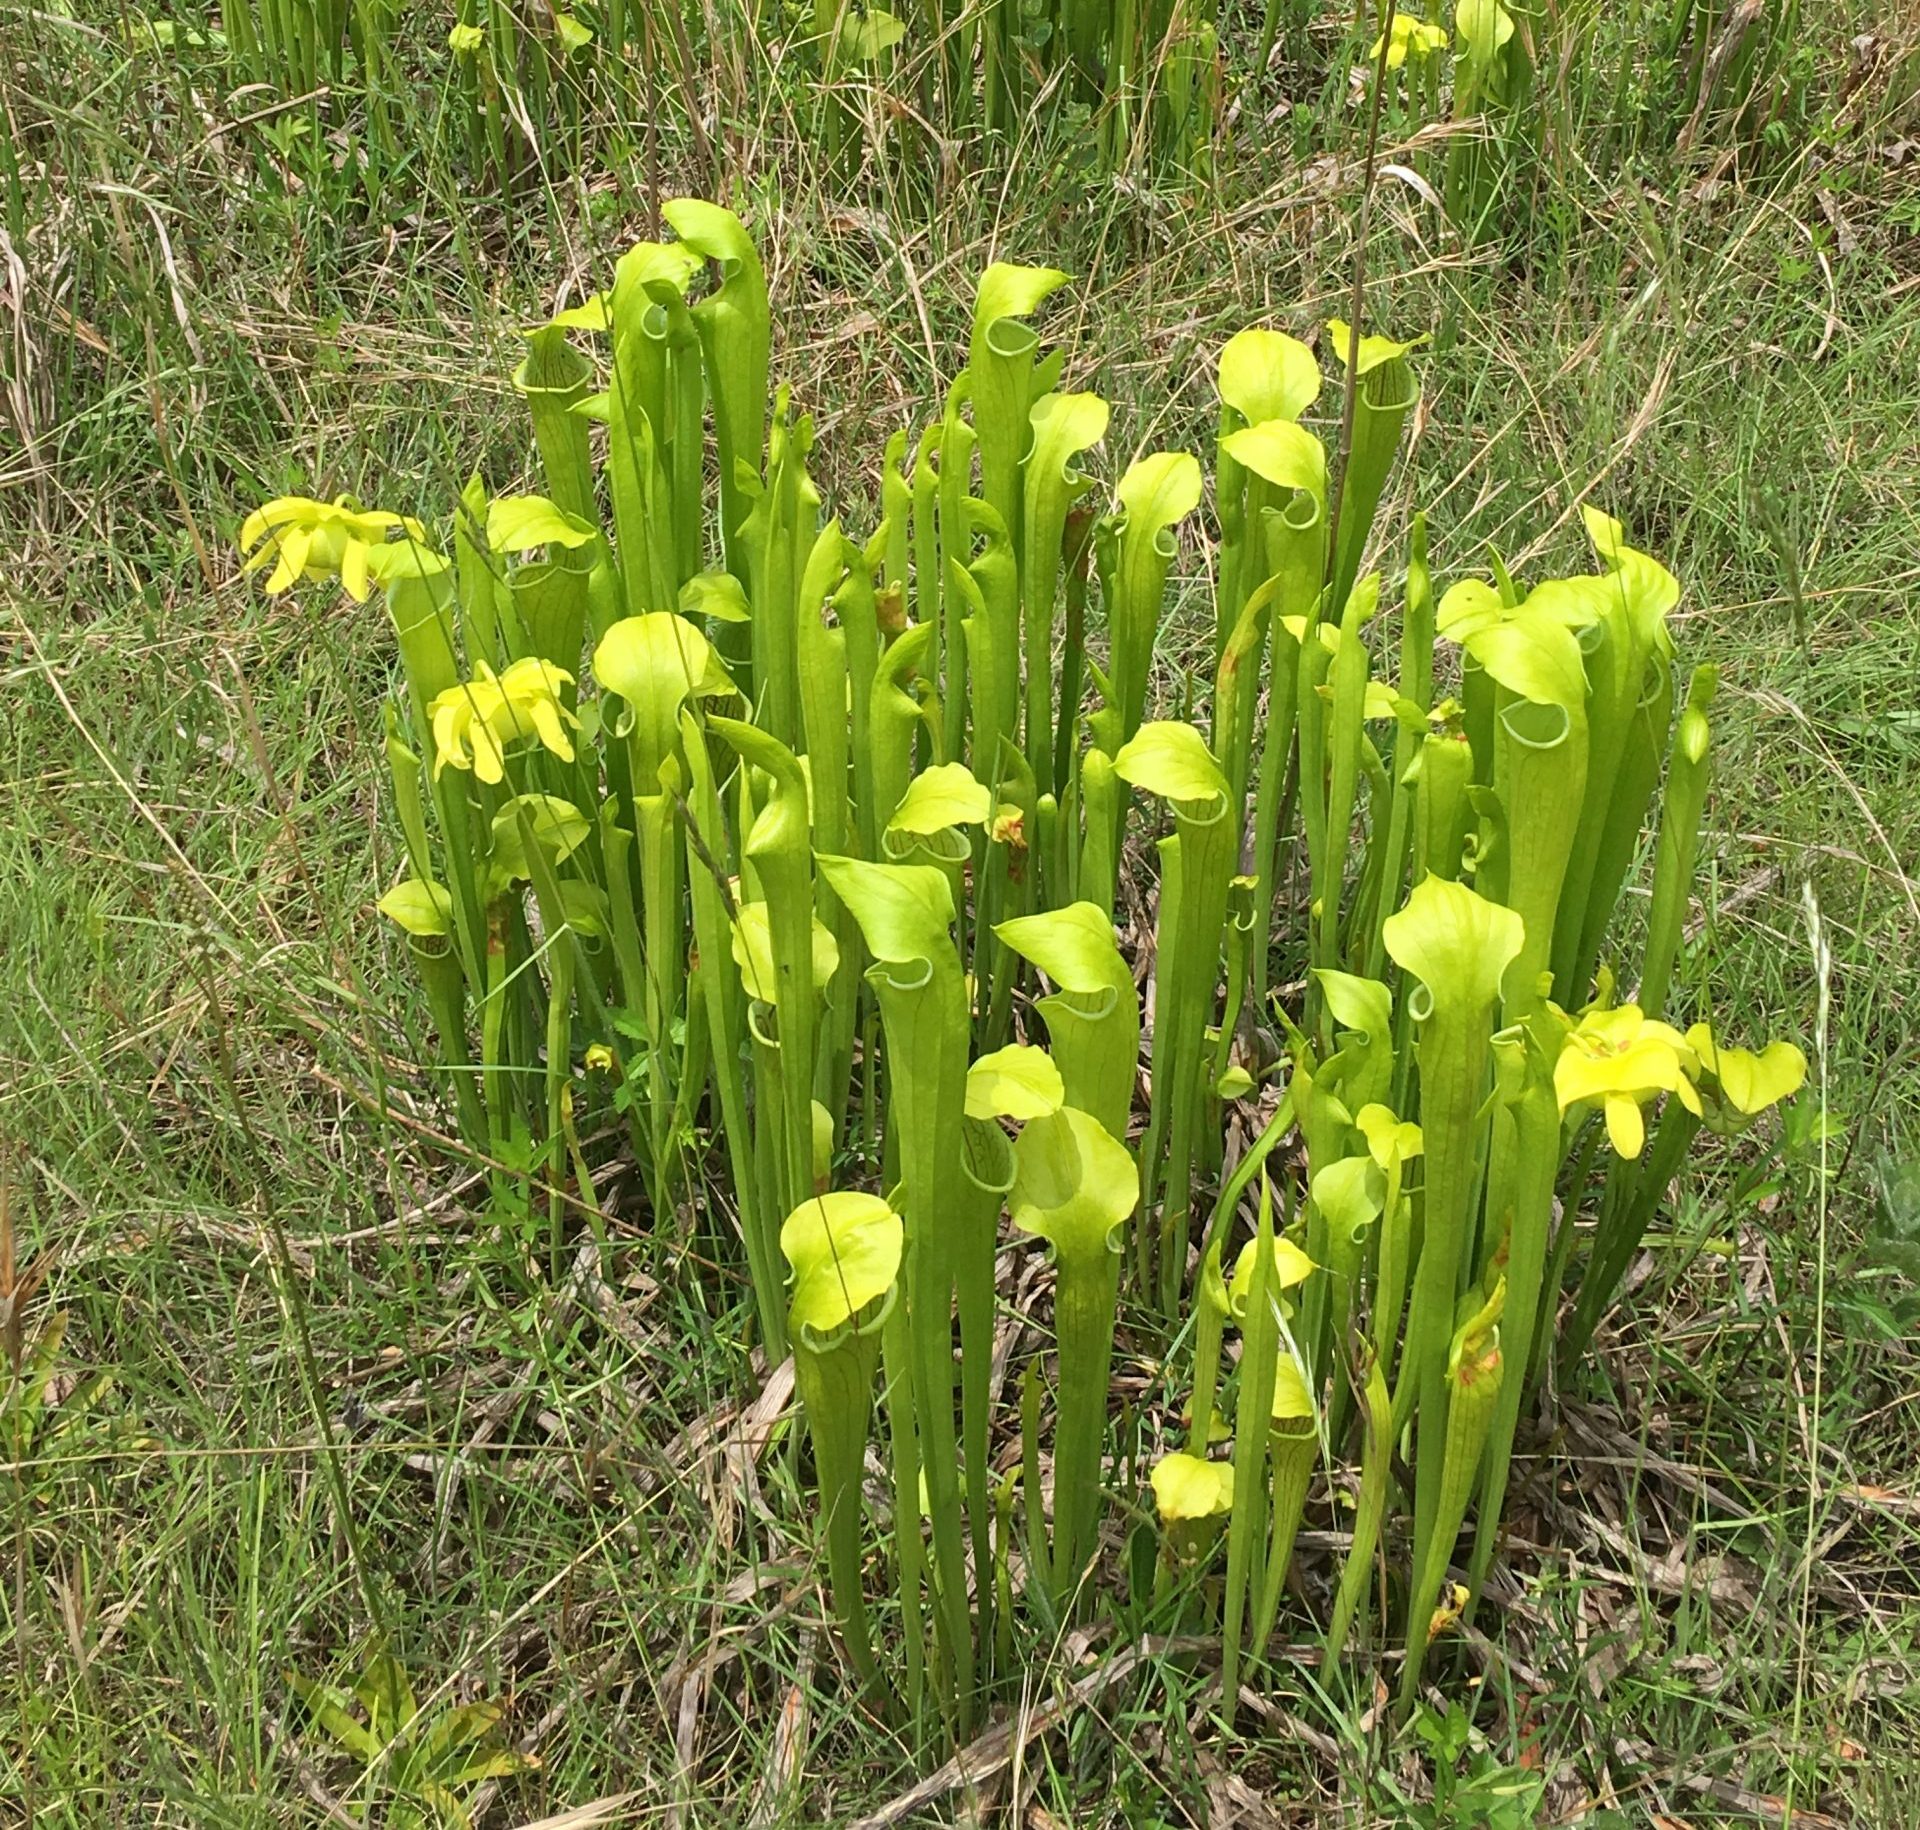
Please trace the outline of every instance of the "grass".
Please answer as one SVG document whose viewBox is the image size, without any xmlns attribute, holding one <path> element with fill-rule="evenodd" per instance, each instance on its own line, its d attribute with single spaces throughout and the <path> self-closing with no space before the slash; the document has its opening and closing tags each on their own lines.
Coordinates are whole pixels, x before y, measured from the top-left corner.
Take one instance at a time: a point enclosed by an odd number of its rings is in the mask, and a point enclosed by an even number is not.
<svg viewBox="0 0 1920 1830">
<path fill-rule="evenodd" d="M 609 1245 L 555 1289 L 501 1237 L 437 1135 L 403 963 L 368 912 L 394 845 L 377 807 L 378 703 L 392 660 L 372 618 L 324 599 L 267 605 L 240 580 L 227 541 L 256 498 L 301 485 L 425 513 L 478 461 L 500 488 L 525 462 L 511 336 L 645 228 L 645 187 L 623 163 L 501 210 L 467 196 L 439 150 L 392 221 L 368 223 L 354 191 L 278 162 L 255 97 L 123 42 L 105 9 L 67 19 L 8 5 L 0 90 L 12 140 L 0 488 L 0 1183 L 22 1256 L 53 1255 L 26 1331 L 65 1313 L 48 1426 L 7 1453 L 9 1569 L 0 1662 L 0 1817 L 50 1824 L 316 1822 L 381 1803 L 293 1700 L 286 1673 L 350 1682 L 377 1628 L 427 1697 L 504 1702 L 506 1735 L 540 1755 L 478 1818 L 499 1825 L 630 1792 L 623 1822 L 847 1822 L 906 1789 L 911 1757 L 847 1711 L 794 1501 L 789 1425 L 742 1362 L 747 1296 L 695 1214 L 643 1229 L 628 1186 L 609 1187 Z M 1919 192 L 1895 34 L 1844 101 L 1854 21 L 1821 26 L 1809 123 L 1757 172 L 1717 154 L 1600 177 L 1556 161 L 1522 248 L 1462 250 L 1404 181 L 1382 179 L 1367 256 L 1374 307 L 1391 325 L 1439 331 L 1414 467 L 1453 576 L 1489 541 L 1539 567 L 1577 560 L 1576 501 L 1589 490 L 1682 576 L 1684 657 L 1718 661 L 1725 683 L 1702 905 L 1682 982 L 1732 987 L 1731 1029 L 1815 1035 L 1817 980 L 1802 903 L 1810 887 L 1832 950 L 1825 1152 L 1807 1100 L 1781 1166 L 1731 1154 L 1691 1181 L 1582 1380 L 1517 1470 L 1515 1587 L 1448 1682 L 1460 1717 L 1396 1740 L 1359 1664 L 1351 1701 L 1288 1663 L 1228 1721 L 1202 1661 L 1166 1648 L 1095 1690 L 984 1788 L 1037 1823 L 1310 1822 L 1500 1822 L 1476 1785 L 1545 1788 L 1531 1823 L 1686 1821 L 1906 1822 L 1917 1777 L 1920 1405 L 1909 1295 L 1885 1264 L 1876 1167 L 1912 1159 L 1919 823 L 1911 685 L 1920 646 Z M 776 364 L 818 416 L 824 490 L 858 524 L 886 429 L 929 402 L 961 339 L 972 276 L 993 251 L 1073 270 L 1071 348 L 1116 407 L 1111 475 L 1134 445 L 1211 438 L 1210 349 L 1255 317 L 1301 329 L 1345 304 L 1356 215 L 1354 121 L 1307 84 L 1292 152 L 1242 124 L 1214 190 L 1095 180 L 1066 134 L 1032 140 L 1020 179 L 955 167 L 936 198 L 898 166 L 829 182 L 774 96 L 728 129 L 740 207 L 775 232 Z M 1324 1617 L 1333 1511 L 1315 1506 L 1298 1638 Z M 1032 1680 L 1037 1704 L 1107 1649 L 1064 1640 Z M 665 182 L 705 187 L 689 146 L 666 137 Z"/>
</svg>

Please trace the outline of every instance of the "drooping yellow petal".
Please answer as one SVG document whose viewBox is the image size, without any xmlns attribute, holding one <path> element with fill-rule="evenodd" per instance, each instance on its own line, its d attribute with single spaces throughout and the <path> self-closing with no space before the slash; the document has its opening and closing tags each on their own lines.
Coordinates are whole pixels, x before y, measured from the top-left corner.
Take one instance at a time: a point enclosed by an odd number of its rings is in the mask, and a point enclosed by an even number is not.
<svg viewBox="0 0 1920 1830">
<path fill-rule="evenodd" d="M 575 749 L 562 721 L 564 709 L 554 698 L 543 696 L 522 701 L 531 718 L 535 733 L 544 747 L 564 761 L 572 762 L 575 758 Z"/>
<path fill-rule="evenodd" d="M 490 723 L 484 720 L 471 723 L 468 734 L 472 745 L 473 770 L 479 781 L 495 786 L 504 780 L 504 750 Z"/>
<path fill-rule="evenodd" d="M 456 687 L 438 695 L 430 709 L 435 750 L 434 775 L 437 780 L 447 763 L 464 770 L 470 767 L 470 760 L 463 740 L 467 717 L 461 688 Z"/>
<path fill-rule="evenodd" d="M 1604 1101 L 1605 1121 L 1610 1143 L 1622 1158 L 1637 1159 L 1644 1145 L 1645 1133 L 1644 1120 L 1638 1102 L 1630 1096 L 1622 1094 L 1609 1094 Z"/>
<path fill-rule="evenodd" d="M 289 527 L 279 532 L 269 550 L 277 557 L 278 563 L 263 586 L 271 594 L 277 594 L 288 589 L 303 576 L 313 538 L 311 531 L 303 527 Z"/>
<path fill-rule="evenodd" d="M 348 537 L 342 553 L 340 575 L 342 587 L 354 603 L 364 603 L 370 594 L 371 584 L 369 573 L 369 544 L 359 537 Z"/>
</svg>

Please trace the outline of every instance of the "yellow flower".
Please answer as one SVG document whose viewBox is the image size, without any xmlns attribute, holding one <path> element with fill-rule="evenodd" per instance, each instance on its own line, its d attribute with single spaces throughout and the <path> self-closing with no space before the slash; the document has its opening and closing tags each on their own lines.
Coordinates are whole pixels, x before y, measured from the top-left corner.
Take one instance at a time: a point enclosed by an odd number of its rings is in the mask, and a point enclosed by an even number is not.
<svg viewBox="0 0 1920 1830">
<path fill-rule="evenodd" d="M 459 55 L 472 55 L 479 50 L 485 39 L 485 32 L 479 25 L 470 23 L 456 23 L 450 30 L 447 41 L 449 49 Z"/>
<path fill-rule="evenodd" d="M 1708 1123 L 1716 1131 L 1737 1132 L 1745 1122 L 1798 1091 L 1806 1078 L 1807 1062 L 1799 1047 L 1784 1041 L 1772 1041 L 1760 1053 L 1718 1044 L 1708 1023 L 1696 1023 L 1687 1031 L 1686 1042 L 1698 1058 L 1698 1077 Z"/>
<path fill-rule="evenodd" d="M 1444 27 L 1427 22 L 1404 12 L 1396 11 L 1392 20 L 1386 48 L 1386 66 L 1390 69 L 1400 68 L 1411 57 L 1418 62 L 1434 51 L 1445 49 L 1449 42 L 1449 35 Z M 1367 53 L 1370 64 L 1377 65 L 1381 55 L 1382 39 L 1377 37 Z"/>
<path fill-rule="evenodd" d="M 573 761 L 575 752 L 566 727 L 578 728 L 579 720 L 558 697 L 561 687 L 571 683 L 572 676 L 552 663 L 531 657 L 514 662 L 498 675 L 483 661 L 476 678 L 439 693 L 430 706 L 436 752 L 434 770 L 436 780 L 446 765 L 472 770 L 481 781 L 495 785 L 503 780 L 505 745 L 531 735 L 564 761 Z"/>
<path fill-rule="evenodd" d="M 1162 1457 L 1151 1470 L 1150 1481 L 1161 1522 L 1169 1526 L 1192 1523 L 1225 1515 L 1231 1508 L 1234 1472 L 1230 1464 L 1207 1460 L 1182 1452 L 1172 1452 Z"/>
<path fill-rule="evenodd" d="M 242 526 L 237 544 L 246 557 L 245 570 L 251 572 L 277 560 L 265 587 L 270 593 L 282 593 L 302 578 L 317 582 L 336 576 L 355 603 L 365 602 L 373 585 L 368 562 L 373 548 L 386 544 L 389 533 L 397 528 L 408 541 L 424 542 L 427 533 L 420 521 L 383 511 L 361 509 L 351 496 L 342 495 L 330 503 L 299 496 L 280 497 L 252 513 Z"/>
<path fill-rule="evenodd" d="M 1601 1103 L 1611 1144 L 1620 1157 L 1637 1158 L 1644 1146 L 1645 1127 L 1640 1107 L 1664 1091 L 1676 1094 L 1691 1111 L 1699 1112 L 1699 1101 L 1690 1077 L 1696 1066 L 1694 1050 L 1679 1032 L 1663 1022 L 1647 1019 L 1639 1007 L 1631 1004 L 1609 1009 L 1589 1009 L 1567 1034 L 1554 1069 L 1555 1091 L 1561 1113 L 1578 1104 Z"/>
</svg>

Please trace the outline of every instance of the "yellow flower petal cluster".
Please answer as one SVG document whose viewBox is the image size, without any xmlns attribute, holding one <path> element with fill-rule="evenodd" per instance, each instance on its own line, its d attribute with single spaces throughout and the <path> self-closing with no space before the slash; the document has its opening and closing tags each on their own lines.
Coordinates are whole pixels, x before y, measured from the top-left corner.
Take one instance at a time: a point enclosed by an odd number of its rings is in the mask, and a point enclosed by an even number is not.
<svg viewBox="0 0 1920 1830">
<path fill-rule="evenodd" d="M 352 497 L 343 495 L 329 502 L 298 496 L 280 497 L 257 510 L 243 523 L 238 542 L 248 573 L 274 563 L 264 588 L 273 594 L 283 592 L 302 579 L 318 582 L 337 576 L 355 603 L 366 602 L 374 582 L 370 568 L 370 554 L 397 530 L 408 541 L 425 542 L 426 530 L 418 520 L 384 511 L 361 509 Z"/>
<path fill-rule="evenodd" d="M 1644 1145 L 1645 1129 L 1641 1108 L 1663 1092 L 1676 1093 L 1692 1112 L 1701 1109 L 1690 1078 L 1697 1061 L 1687 1039 L 1667 1023 L 1647 1018 L 1637 1004 L 1588 1010 L 1568 1032 L 1554 1070 L 1555 1091 L 1561 1112 L 1579 1104 L 1601 1104 L 1610 1141 L 1618 1155 L 1637 1159 Z"/>
<path fill-rule="evenodd" d="M 573 761 L 575 752 L 567 727 L 578 728 L 579 721 L 559 697 L 561 689 L 572 682 L 572 676 L 554 664 L 533 656 L 514 662 L 498 675 L 483 661 L 475 678 L 439 693 L 430 706 L 435 748 L 434 774 L 437 779 L 446 765 L 474 772 L 481 781 L 495 785 L 503 780 L 506 745 L 532 736 L 563 761 Z"/>
<path fill-rule="evenodd" d="M 1797 1091 L 1806 1078 L 1806 1058 L 1794 1044 L 1776 1040 L 1758 1052 L 1719 1045 L 1708 1023 L 1695 1023 L 1684 1035 L 1667 1023 L 1647 1018 L 1637 1005 L 1590 1008 L 1570 1027 L 1555 1066 L 1554 1085 L 1561 1112 L 1578 1105 L 1601 1105 L 1613 1149 L 1622 1157 L 1638 1157 L 1644 1145 L 1645 1127 L 1641 1108 L 1663 1093 L 1673 1093 L 1687 1110 L 1717 1132 L 1730 1133 Z"/>
<path fill-rule="evenodd" d="M 1389 33 L 1385 35 L 1386 65 L 1390 70 L 1400 68 L 1411 58 L 1418 62 L 1433 52 L 1446 49 L 1450 41 L 1446 28 L 1401 11 L 1395 11 Z M 1378 65 L 1384 38 L 1377 37 L 1367 53 L 1369 63 Z"/>
</svg>

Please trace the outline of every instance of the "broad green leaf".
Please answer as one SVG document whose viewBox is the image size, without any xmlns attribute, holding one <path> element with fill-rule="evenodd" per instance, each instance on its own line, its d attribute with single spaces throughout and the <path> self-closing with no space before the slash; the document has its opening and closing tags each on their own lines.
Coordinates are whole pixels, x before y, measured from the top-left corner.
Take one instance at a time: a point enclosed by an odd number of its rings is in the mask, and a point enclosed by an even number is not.
<svg viewBox="0 0 1920 1830">
<path fill-rule="evenodd" d="M 596 537 L 594 526 L 542 496 L 507 496 L 494 498 L 488 505 L 486 524 L 487 546 L 496 553 L 519 554 L 539 546 L 580 547 Z"/>
<path fill-rule="evenodd" d="M 1491 1007 L 1499 996 L 1503 974 L 1521 949 L 1524 934 L 1521 918 L 1512 911 L 1484 898 L 1462 884 L 1429 875 L 1413 890 L 1404 906 L 1382 925 L 1388 955 L 1425 985 L 1434 1008 L 1466 1012 Z"/>
<path fill-rule="evenodd" d="M 379 899 L 376 908 L 411 935 L 422 938 L 445 938 L 451 934 L 453 922 L 453 899 L 448 889 L 436 882 L 409 877 L 395 886 Z"/>
<path fill-rule="evenodd" d="M 635 793 L 652 793 L 658 789 L 657 771 L 677 742 L 679 710 L 689 699 L 726 697 L 736 688 L 703 632 L 685 617 L 674 612 L 651 612 L 615 622 L 600 638 L 590 664 L 602 688 L 619 695 L 633 714 L 630 734 L 637 750 Z"/>
<path fill-rule="evenodd" d="M 1177 548 L 1172 526 L 1196 508 L 1202 496 L 1202 472 L 1196 459 L 1182 452 L 1155 452 L 1133 462 L 1116 489 L 1116 511 L 1108 524 L 1097 532 L 1109 621 L 1112 677 L 1109 700 L 1119 728 L 1102 741 L 1115 748 L 1143 719 L 1155 636 L 1164 605 L 1167 576 Z"/>
<path fill-rule="evenodd" d="M 1503 621 L 1513 613 L 1492 582 L 1476 577 L 1467 577 L 1457 581 L 1444 592 L 1436 608 L 1435 631 L 1462 646 L 1482 628 Z"/>
<path fill-rule="evenodd" d="M 1331 1229 L 1342 1233 L 1347 1242 L 1357 1242 L 1382 1212 L 1386 1196 L 1386 1177 L 1370 1154 L 1339 1159 L 1326 1165 L 1312 1178 L 1311 1193 Z"/>
<path fill-rule="evenodd" d="M 686 240 L 669 243 L 644 240 L 635 244 L 619 258 L 615 268 L 615 292 L 623 292 L 632 286 L 652 296 L 656 287 L 663 287 L 682 298 L 704 264 L 702 258 Z"/>
<path fill-rule="evenodd" d="M 1010 949 L 1036 967 L 1062 991 L 1084 998 L 1110 993 L 1118 983 L 1131 988 L 1132 981 L 1117 947 L 1112 923 L 1105 910 L 1091 902 L 1077 902 L 1058 909 L 997 923 L 993 933 Z"/>
<path fill-rule="evenodd" d="M 1507 690 L 1536 704 L 1560 706 L 1571 715 L 1583 714 L 1586 697 L 1586 678 L 1579 642 L 1570 628 L 1550 617 L 1525 610 L 1502 622 L 1484 624 L 1463 645 L 1492 679 Z"/>
<path fill-rule="evenodd" d="M 1327 1010 L 1341 1029 L 1353 1031 L 1376 1041 L 1390 1036 L 1392 1017 L 1392 993 L 1385 984 L 1362 976 L 1328 968 L 1316 970 L 1314 975 L 1321 987 Z"/>
<path fill-rule="evenodd" d="M 680 615 L 691 618 L 705 616 L 724 623 L 748 623 L 752 616 L 742 583 L 726 570 L 710 570 L 694 575 L 679 588 L 678 607 Z"/>
<path fill-rule="evenodd" d="M 1033 1045 L 1014 1044 L 977 1058 L 968 1068 L 965 1107 L 967 1117 L 984 1120 L 1002 1117 L 1023 1121 L 1038 1119 L 1060 1110 L 1066 1096 L 1059 1068 L 1046 1051 Z"/>
<path fill-rule="evenodd" d="M 290 1672 L 286 1676 L 288 1685 L 306 1706 L 316 1721 L 343 1751 L 369 1766 L 380 1757 L 386 1738 L 374 1736 L 355 1712 L 356 1699 L 353 1692 Z"/>
<path fill-rule="evenodd" d="M 367 575 L 374 583 L 385 589 L 402 580 L 431 580 L 440 578 L 450 570 L 450 561 L 417 540 L 409 538 L 396 541 L 385 541 L 369 545 L 365 551 L 364 561 Z"/>
<path fill-rule="evenodd" d="M 1134 461 L 1116 486 L 1115 497 L 1130 526 L 1148 529 L 1154 537 L 1195 510 L 1203 494 L 1203 476 L 1197 459 L 1187 452 L 1165 451 L 1148 454 Z"/>
<path fill-rule="evenodd" d="M 763 900 L 738 904 L 730 949 L 749 997 L 764 1003 L 773 1003 L 778 979 L 768 906 Z M 838 970 L 841 955 L 834 934 L 815 914 L 812 920 L 811 968 L 815 992 L 824 991 Z"/>
<path fill-rule="evenodd" d="M 1284 1235 L 1273 1238 L 1273 1271 L 1277 1278 L 1276 1287 L 1283 1290 L 1297 1287 L 1319 1268 L 1306 1252 Z M 1243 1318 L 1252 1286 L 1257 1241 L 1248 1241 L 1239 1254 L 1227 1286 L 1230 1311 L 1235 1318 Z"/>
<path fill-rule="evenodd" d="M 1678 603 L 1681 587 L 1673 574 L 1657 560 L 1627 544 L 1622 524 L 1590 507 L 1582 507 L 1587 532 L 1606 569 L 1605 583 L 1612 588 L 1603 594 L 1610 607 L 1623 601 L 1628 621 L 1643 641 L 1654 642 L 1664 653 L 1671 653 L 1671 640 L 1666 631 L 1665 619 Z"/>
<path fill-rule="evenodd" d="M 1132 1214 L 1139 1197 L 1138 1175 L 1130 1153 L 1091 1116 L 1070 1106 L 1027 1123 L 1015 1146 L 1016 1171 L 1010 1204 L 1015 1225 L 1048 1241 L 1061 1258 L 1085 1264 L 1117 1249 L 1113 1236 Z"/>
<path fill-rule="evenodd" d="M 955 826 L 984 824 L 992 810 L 992 794 L 962 762 L 935 765 L 915 777 L 888 823 L 888 830 L 927 837 Z"/>
<path fill-rule="evenodd" d="M 521 335 L 531 337 L 547 329 L 580 330 L 595 333 L 606 333 L 611 327 L 607 294 L 598 291 L 575 305 L 558 312 L 545 325 L 523 328 Z"/>
<path fill-rule="evenodd" d="M 907 36 L 907 26 L 892 13 L 880 7 L 871 7 L 850 17 L 842 32 L 840 43 L 840 56 L 844 62 L 856 66 L 866 64 Z"/>
<path fill-rule="evenodd" d="M 1497 54 L 1515 35 L 1515 20 L 1499 0 L 1458 0 L 1455 10 L 1455 28 L 1461 54 L 1479 65 L 1488 65 Z"/>
<path fill-rule="evenodd" d="M 795 1209 L 782 1226 L 779 1244 L 793 1272 L 790 1322 L 796 1332 L 803 1328 L 818 1336 L 836 1331 L 893 1287 L 902 1259 L 903 1229 L 900 1217 L 877 1195 L 837 1190 L 808 1200 Z"/>
<path fill-rule="evenodd" d="M 977 286 L 971 333 L 971 351 L 978 352 L 991 336 L 994 325 L 1004 318 L 1025 318 L 1070 279 L 1062 270 L 995 262 L 984 271 Z"/>
<path fill-rule="evenodd" d="M 1400 358 L 1429 341 L 1424 334 L 1408 341 L 1399 341 L 1380 335 L 1362 335 L 1359 341 L 1357 373 L 1361 376 Z M 1325 331 L 1334 352 L 1344 368 L 1348 362 L 1352 328 L 1337 317 L 1326 321 Z"/>
<path fill-rule="evenodd" d="M 607 893 L 597 885 L 574 877 L 561 882 L 559 886 L 560 902 L 568 926 L 591 938 L 603 938 L 610 932 L 611 910 Z"/>
<path fill-rule="evenodd" d="M 853 915 L 874 958 L 890 964 L 909 965 L 929 961 L 952 946 L 949 930 L 956 914 L 947 874 L 935 866 L 884 864 L 820 854 L 817 866 L 832 892 Z"/>
<path fill-rule="evenodd" d="M 571 803 L 554 795 L 531 793 L 514 797 L 499 810 L 492 822 L 492 848 L 489 876 L 490 894 L 499 895 L 509 884 L 529 879 L 530 867 L 521 834 L 519 814 L 524 809 L 535 839 L 553 865 L 564 861 L 585 841 L 592 829 L 591 822 Z"/>
<path fill-rule="evenodd" d="M 729 267 L 736 265 L 744 269 L 759 270 L 759 255 L 740 218 L 725 207 L 695 198 L 675 198 L 662 205 L 662 215 L 683 244 L 697 255 Z"/>
<path fill-rule="evenodd" d="M 1306 344 L 1287 334 L 1267 328 L 1253 327 L 1238 332 L 1222 347 L 1218 361 L 1218 391 L 1223 404 L 1235 411 L 1249 428 L 1271 420 L 1294 421 L 1318 398 L 1323 380 L 1316 360 Z"/>
<path fill-rule="evenodd" d="M 1325 450 L 1318 438 L 1304 427 L 1288 419 L 1270 419 L 1227 434 L 1220 447 L 1233 460 L 1277 488 L 1303 490 L 1324 504 L 1327 491 L 1327 467 Z"/>
<path fill-rule="evenodd" d="M 1227 796 L 1227 781 L 1201 734 L 1191 725 L 1181 721 L 1156 721 L 1143 725 L 1114 758 L 1114 772 L 1135 788 L 1180 803 L 1222 804 Z"/>
<path fill-rule="evenodd" d="M 1275 1424 L 1295 1423 L 1312 1419 L 1316 1413 L 1306 1380 L 1296 1358 L 1283 1347 L 1277 1358 L 1270 1421 Z"/>
<path fill-rule="evenodd" d="M 1030 416 L 1033 438 L 1027 461 L 1029 477 L 1056 477 L 1071 485 L 1079 478 L 1070 460 L 1104 439 L 1110 419 L 1109 403 L 1094 393 L 1047 393 L 1033 403 Z"/>
</svg>

